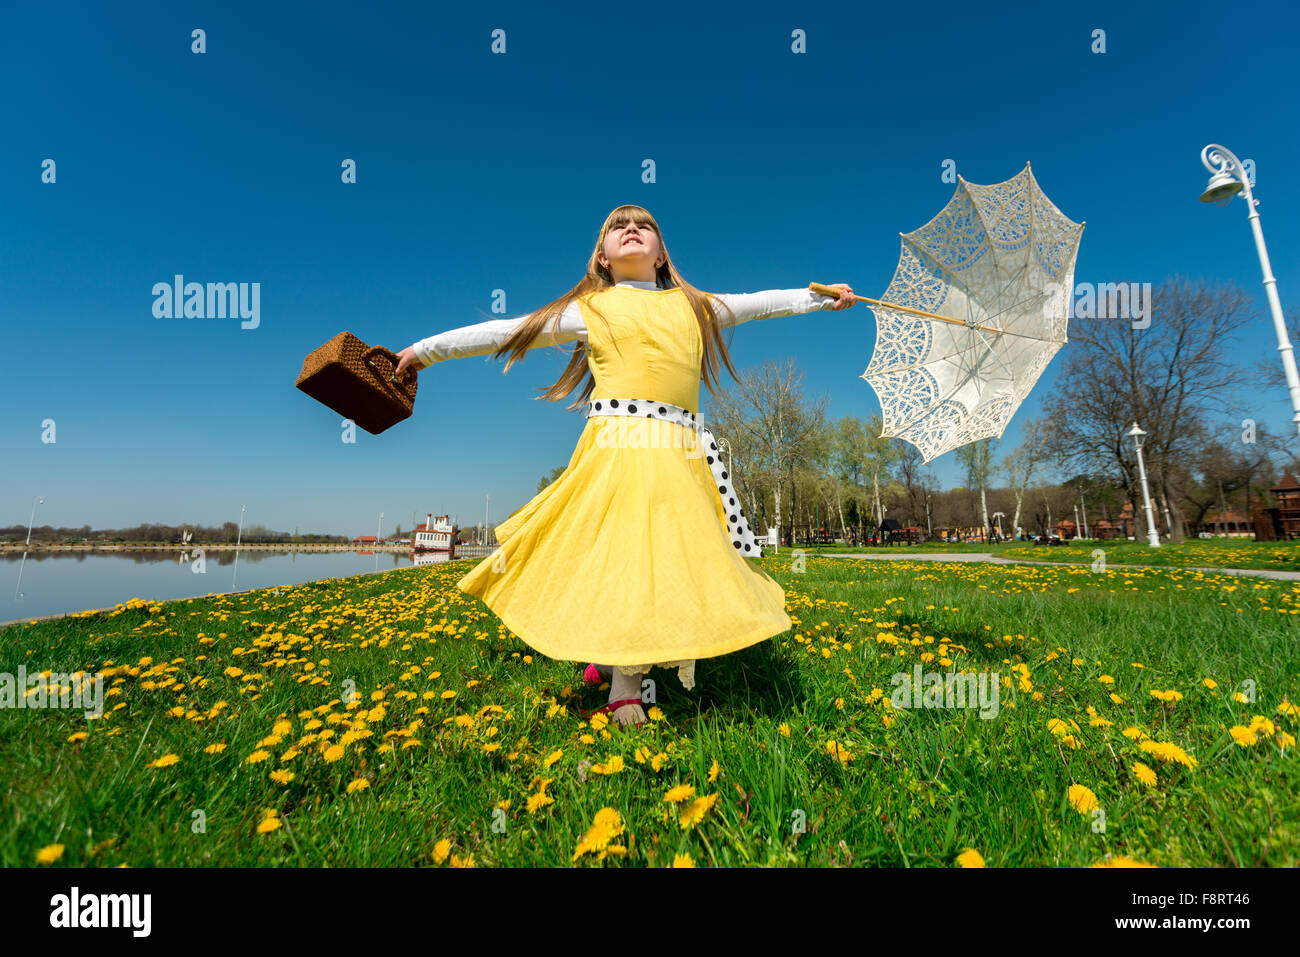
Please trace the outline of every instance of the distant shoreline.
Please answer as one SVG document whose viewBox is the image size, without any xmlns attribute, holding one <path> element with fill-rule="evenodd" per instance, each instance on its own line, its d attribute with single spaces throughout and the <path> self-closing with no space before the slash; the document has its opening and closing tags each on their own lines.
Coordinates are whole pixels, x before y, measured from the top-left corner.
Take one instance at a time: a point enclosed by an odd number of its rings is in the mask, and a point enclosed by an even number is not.
<svg viewBox="0 0 1300 957">
<path fill-rule="evenodd" d="M 21 543 L 0 543 L 0 552 L 45 551 L 126 551 L 161 550 L 190 551 L 201 548 L 207 551 L 219 550 L 302 551 L 411 551 L 410 543 L 375 545 L 371 544 L 361 545 L 349 543 L 238 543 L 207 543 L 193 542 L 184 544 L 172 543 L 114 543 L 104 542 L 63 544 L 34 542 L 29 545 Z M 459 548 L 469 547 L 462 544 Z"/>
</svg>

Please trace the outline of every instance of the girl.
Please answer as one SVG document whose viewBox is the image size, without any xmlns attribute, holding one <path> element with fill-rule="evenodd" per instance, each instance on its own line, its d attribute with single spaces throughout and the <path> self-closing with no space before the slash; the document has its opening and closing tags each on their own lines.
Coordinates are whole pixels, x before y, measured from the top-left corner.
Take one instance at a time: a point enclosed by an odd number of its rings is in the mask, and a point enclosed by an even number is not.
<svg viewBox="0 0 1300 957">
<path fill-rule="evenodd" d="M 642 724 L 641 681 L 650 666 L 676 667 L 684 688 L 693 688 L 695 660 L 739 650 L 792 628 L 780 584 L 744 558 L 758 553 L 707 430 L 695 431 L 701 380 L 715 393 L 719 360 L 737 378 L 720 330 L 749 320 L 849 307 L 857 300 L 848 284 L 836 284 L 838 299 L 801 289 L 709 296 L 684 281 L 673 265 L 655 219 L 642 206 L 624 205 L 608 214 L 581 282 L 562 297 L 526 316 L 461 327 L 416 342 L 401 352 L 398 373 L 455 357 L 510 353 L 505 372 L 531 348 L 577 342 L 567 369 L 542 397 L 554 402 L 570 394 L 589 372 L 573 410 L 586 399 L 587 422 L 566 471 L 495 529 L 500 546 L 456 583 L 458 588 L 483 600 L 509 629 L 542 654 L 558 659 L 609 663 L 586 668 L 589 683 L 610 677 L 609 703 L 603 708 L 620 724 Z"/>
</svg>

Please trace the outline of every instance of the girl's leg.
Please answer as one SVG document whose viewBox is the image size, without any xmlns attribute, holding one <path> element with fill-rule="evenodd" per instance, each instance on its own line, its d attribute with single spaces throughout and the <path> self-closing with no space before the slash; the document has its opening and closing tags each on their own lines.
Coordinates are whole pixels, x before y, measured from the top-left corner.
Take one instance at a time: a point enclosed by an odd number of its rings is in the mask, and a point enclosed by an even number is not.
<svg viewBox="0 0 1300 957">
<path fill-rule="evenodd" d="M 608 700 L 612 702 L 620 699 L 640 698 L 643 674 L 626 675 L 618 668 L 612 668 L 611 686 Z M 611 718 L 621 724 L 637 724 L 646 721 L 646 716 L 640 704 L 628 704 L 615 709 L 611 714 Z"/>
</svg>

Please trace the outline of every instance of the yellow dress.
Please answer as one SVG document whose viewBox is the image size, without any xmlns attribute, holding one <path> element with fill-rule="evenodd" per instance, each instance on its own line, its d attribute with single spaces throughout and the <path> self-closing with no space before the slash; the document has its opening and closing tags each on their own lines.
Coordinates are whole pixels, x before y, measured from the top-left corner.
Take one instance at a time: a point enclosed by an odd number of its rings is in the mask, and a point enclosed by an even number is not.
<svg viewBox="0 0 1300 957">
<path fill-rule="evenodd" d="M 543 655 L 557 659 L 614 665 L 627 674 L 654 665 L 677 666 L 686 687 L 692 686 L 694 660 L 737 651 L 792 628 L 781 585 L 735 549 L 714 478 L 703 456 L 684 453 L 694 440 L 680 424 L 648 418 L 595 416 L 588 419 L 565 472 L 495 529 L 500 546 L 457 582 L 457 588 L 484 601 L 509 630 Z M 589 400 L 635 397 L 667 402 L 698 413 L 703 345 L 697 319 L 681 289 L 652 290 L 615 286 L 590 294 L 609 324 L 578 302 L 588 331 L 588 363 L 595 381 Z"/>
</svg>

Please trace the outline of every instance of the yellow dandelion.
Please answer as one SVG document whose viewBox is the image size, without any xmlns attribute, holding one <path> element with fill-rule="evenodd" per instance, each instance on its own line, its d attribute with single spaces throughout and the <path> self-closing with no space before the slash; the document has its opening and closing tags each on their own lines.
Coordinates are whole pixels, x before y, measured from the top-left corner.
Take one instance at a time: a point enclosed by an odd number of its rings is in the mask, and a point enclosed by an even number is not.
<svg viewBox="0 0 1300 957">
<path fill-rule="evenodd" d="M 250 764 L 260 763 L 270 757 L 270 753 L 265 750 L 260 749 L 256 750 L 245 759 L 245 763 Z"/>
<path fill-rule="evenodd" d="M 1120 855 L 1104 859 L 1089 866 L 1095 868 L 1151 868 L 1157 866 L 1137 861 L 1129 857 Z"/>
<path fill-rule="evenodd" d="M 323 752 L 322 757 L 326 763 L 332 763 L 340 759 L 344 753 L 344 748 L 340 745 L 336 744 L 326 748 Z"/>
<path fill-rule="evenodd" d="M 675 855 L 671 866 L 674 868 L 695 868 L 695 864 L 693 858 L 688 854 L 680 853 Z"/>
<path fill-rule="evenodd" d="M 215 743 L 204 748 L 204 751 L 209 754 L 220 754 L 226 749 L 227 745 L 224 743 Z"/>
<path fill-rule="evenodd" d="M 651 720 L 656 722 L 664 720 L 665 716 L 664 712 L 656 706 L 652 706 L 647 713 L 647 717 Z"/>
<path fill-rule="evenodd" d="M 956 857 L 956 863 L 963 868 L 985 868 L 985 859 L 974 848 L 968 848 Z"/>
<path fill-rule="evenodd" d="M 1076 784 L 1068 786 L 1067 795 L 1069 803 L 1080 815 L 1085 815 L 1100 806 L 1096 795 L 1086 786 Z"/>
<path fill-rule="evenodd" d="M 370 786 L 370 781 L 365 778 L 356 778 L 347 785 L 346 790 L 349 794 L 366 789 Z"/>
<path fill-rule="evenodd" d="M 433 858 L 435 863 L 440 865 L 445 861 L 450 853 L 451 844 L 450 840 L 444 838 L 436 843 L 432 853 Z"/>
<path fill-rule="evenodd" d="M 180 760 L 179 756 L 173 753 L 169 753 L 160 757 L 156 760 L 147 765 L 147 767 L 154 768 L 163 768 L 177 764 Z"/>
<path fill-rule="evenodd" d="M 682 784 L 669 789 L 665 794 L 663 799 L 665 802 L 676 803 L 693 798 L 695 791 L 692 785 Z"/>
<path fill-rule="evenodd" d="M 1290 702 L 1284 698 L 1282 702 L 1277 706 L 1276 712 L 1294 720 L 1300 717 L 1300 707 Z"/>
<path fill-rule="evenodd" d="M 712 794 L 696 799 L 682 810 L 679 819 L 679 825 L 683 831 L 698 824 L 717 801 L 718 795 Z"/>
<path fill-rule="evenodd" d="M 1132 771 L 1141 783 L 1146 786 L 1151 787 L 1157 784 L 1157 775 L 1150 767 L 1141 762 L 1134 762 L 1131 766 Z"/>
<path fill-rule="evenodd" d="M 281 785 L 287 785 L 295 776 L 295 772 L 282 769 L 270 772 L 270 778 Z"/>
<path fill-rule="evenodd" d="M 554 803 L 554 799 L 544 791 L 545 785 L 552 779 L 544 779 L 542 790 L 528 798 L 526 805 L 526 810 L 530 814 L 536 813 L 541 807 Z"/>
<path fill-rule="evenodd" d="M 548 769 L 561 759 L 563 753 L 563 749 L 557 749 L 545 758 L 542 765 L 544 769 Z"/>
<path fill-rule="evenodd" d="M 612 774 L 620 772 L 624 770 L 624 763 L 621 756 L 615 755 L 610 758 L 606 763 L 598 764 L 593 764 L 590 769 L 593 773 L 602 774 Z"/>
<path fill-rule="evenodd" d="M 1261 714 L 1253 716 L 1249 725 L 1249 729 L 1256 734 L 1261 736 L 1272 737 L 1276 731 L 1276 726 L 1271 720 Z"/>
<path fill-rule="evenodd" d="M 842 765 L 847 765 L 854 757 L 853 753 L 845 748 L 843 745 L 833 740 L 828 740 L 825 744 L 826 752 L 831 756 L 839 760 Z"/>
<path fill-rule="evenodd" d="M 466 868 L 468 869 L 476 867 L 475 859 L 473 853 L 463 857 L 456 855 L 452 855 L 450 861 L 450 867 L 455 868 Z"/>
<path fill-rule="evenodd" d="M 707 780 L 710 784 L 715 782 L 720 772 L 720 765 L 715 759 L 711 765 L 710 769 L 707 776 Z"/>
<path fill-rule="evenodd" d="M 44 847 L 39 850 L 36 855 L 36 863 L 43 865 L 51 864 L 61 858 L 65 850 L 65 845 L 61 844 L 52 844 Z"/>
<path fill-rule="evenodd" d="M 281 821 L 278 816 L 267 816 L 259 824 L 257 828 L 257 833 L 262 834 L 268 833 L 277 829 L 281 826 Z"/>
<path fill-rule="evenodd" d="M 1139 745 L 1142 750 L 1165 763 L 1177 763 L 1194 769 L 1197 765 L 1196 759 L 1190 756 L 1181 748 L 1171 743 L 1146 740 Z"/>
<path fill-rule="evenodd" d="M 790 738 L 791 734 L 789 726 L 786 722 L 782 722 L 778 727 L 779 733 Z"/>
<path fill-rule="evenodd" d="M 1205 678 L 1207 679 L 1203 679 L 1202 684 L 1208 689 L 1213 690 L 1218 687 L 1217 682 L 1209 678 Z"/>
<path fill-rule="evenodd" d="M 1244 747 L 1252 746 L 1258 743 L 1258 739 L 1254 731 L 1247 727 L 1239 725 L 1236 725 L 1229 729 L 1230 734 L 1237 745 Z"/>
<path fill-rule="evenodd" d="M 600 851 L 602 858 L 613 839 L 622 835 L 625 829 L 617 810 L 605 806 L 597 812 L 591 826 L 576 847 L 572 860 L 575 861 L 584 854 Z"/>
</svg>

